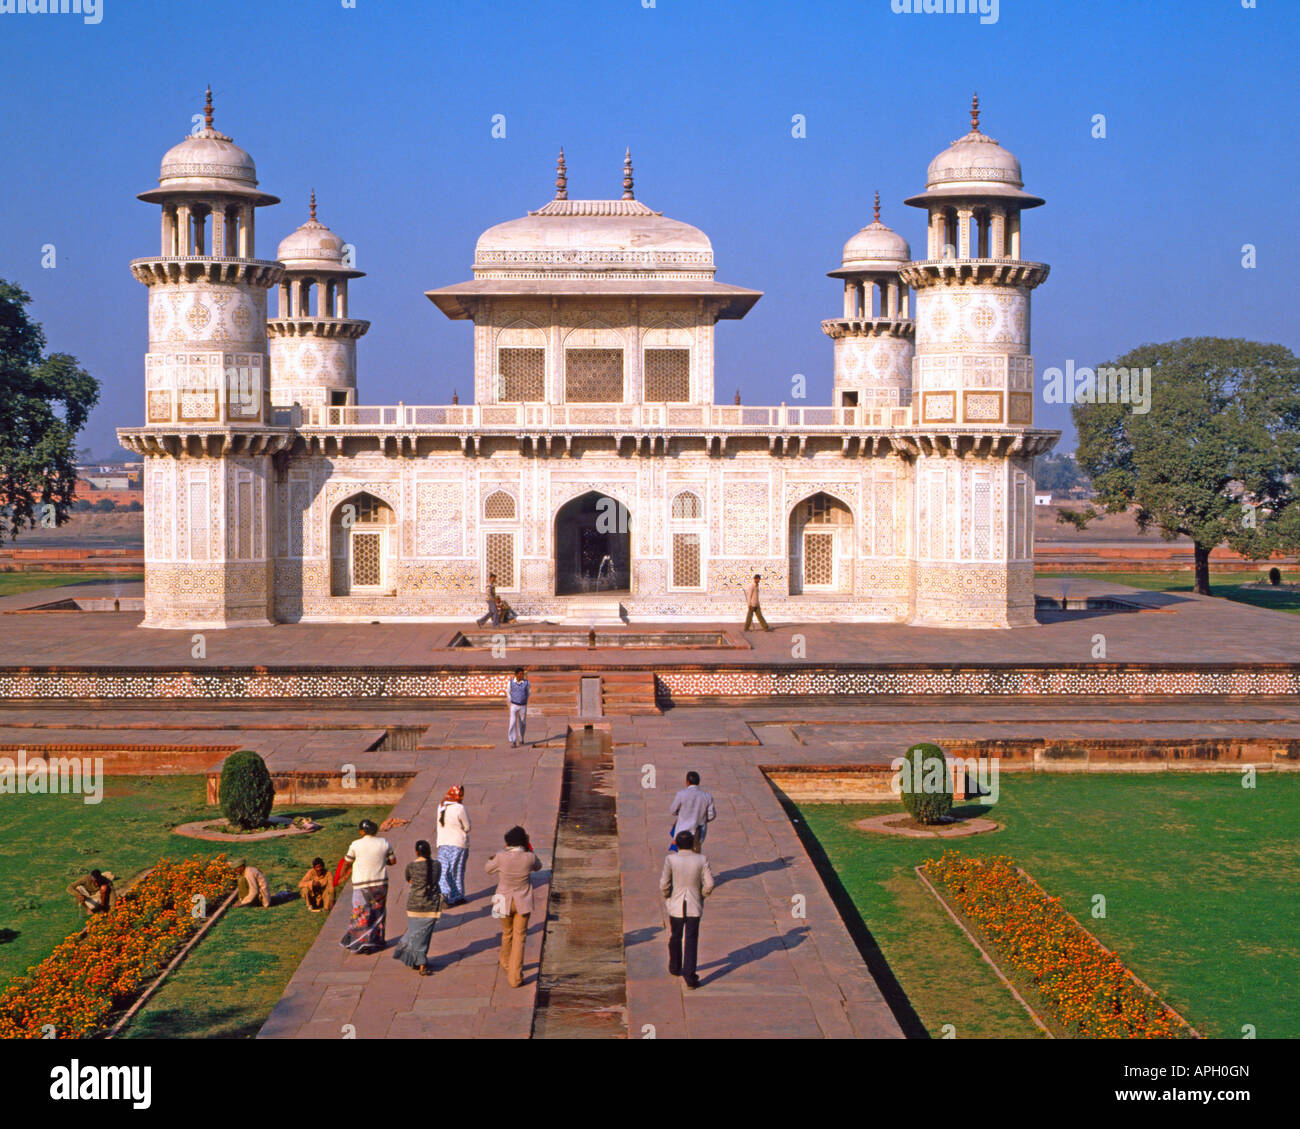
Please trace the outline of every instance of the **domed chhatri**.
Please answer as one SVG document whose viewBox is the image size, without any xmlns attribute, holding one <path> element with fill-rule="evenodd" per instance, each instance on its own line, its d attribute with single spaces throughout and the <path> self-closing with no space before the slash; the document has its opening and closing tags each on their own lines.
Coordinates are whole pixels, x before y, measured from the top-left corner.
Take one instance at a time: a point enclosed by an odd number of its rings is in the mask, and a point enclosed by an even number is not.
<svg viewBox="0 0 1300 1129">
<path fill-rule="evenodd" d="M 277 257 L 283 271 L 277 287 L 277 314 L 267 321 L 271 400 L 278 406 L 306 406 L 312 410 L 336 409 L 356 405 L 356 345 L 371 323 L 349 317 L 349 282 L 365 275 L 349 266 L 346 242 L 317 219 L 315 190 L 311 190 L 308 220 L 278 244 Z"/>
<path fill-rule="evenodd" d="M 900 275 L 912 257 L 908 242 L 881 221 L 879 192 L 875 193 L 872 222 L 850 238 L 844 247 L 841 268 L 828 272 L 829 277 L 845 280 L 843 317 L 822 321 L 822 331 L 834 340 L 834 403 L 847 411 L 882 414 L 887 420 L 904 423 L 911 394 L 914 325 L 910 313 L 910 294 Z"/>
<path fill-rule="evenodd" d="M 350 277 L 362 277 L 362 272 L 352 270 L 345 262 L 346 245 L 345 240 L 316 219 L 316 196 L 312 189 L 309 207 L 309 219 L 279 243 L 276 258 L 287 270 L 345 273 Z"/>
<path fill-rule="evenodd" d="M 927 171 L 926 192 L 906 199 L 908 205 L 923 206 L 929 201 L 974 196 L 982 198 L 999 197 L 1016 202 L 1021 209 L 1039 206 L 1045 203 L 1043 199 L 1023 191 L 1023 179 L 1019 159 L 979 129 L 979 101 L 977 93 L 972 100 L 970 132 L 954 142 L 931 161 Z"/>
<path fill-rule="evenodd" d="M 168 150 L 161 162 L 158 187 L 139 194 L 138 199 L 159 204 L 177 192 L 220 193 L 241 198 L 259 206 L 279 203 L 279 198 L 257 190 L 258 182 L 253 158 L 226 135 L 216 130 L 213 123 L 212 93 L 209 86 L 205 95 L 204 127 Z"/>
<path fill-rule="evenodd" d="M 843 251 L 841 268 L 837 271 L 828 272 L 830 277 L 843 277 L 850 273 L 866 270 L 900 269 L 911 260 L 911 251 L 908 241 L 880 220 L 880 199 L 878 191 L 875 195 L 873 222 L 861 229 L 846 242 Z"/>
</svg>

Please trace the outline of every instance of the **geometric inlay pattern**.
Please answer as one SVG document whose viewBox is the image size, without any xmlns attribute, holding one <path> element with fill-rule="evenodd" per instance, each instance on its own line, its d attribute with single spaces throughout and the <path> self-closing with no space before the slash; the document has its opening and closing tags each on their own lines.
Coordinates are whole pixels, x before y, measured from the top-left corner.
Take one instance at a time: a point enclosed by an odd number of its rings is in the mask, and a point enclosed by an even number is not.
<svg viewBox="0 0 1300 1129">
<path fill-rule="evenodd" d="M 570 402 L 605 403 L 618 403 L 623 401 L 623 349 L 567 349 L 565 364 L 565 399 Z"/>
<path fill-rule="evenodd" d="M 644 400 L 648 402 L 685 402 L 689 400 L 690 390 L 690 349 L 677 349 L 652 348 L 644 350 Z"/>
</svg>

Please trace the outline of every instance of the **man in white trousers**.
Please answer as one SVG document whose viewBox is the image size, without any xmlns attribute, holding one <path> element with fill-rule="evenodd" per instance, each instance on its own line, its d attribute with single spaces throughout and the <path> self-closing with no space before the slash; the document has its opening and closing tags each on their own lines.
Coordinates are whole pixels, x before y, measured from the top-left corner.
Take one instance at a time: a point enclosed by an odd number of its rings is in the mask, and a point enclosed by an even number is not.
<svg viewBox="0 0 1300 1129">
<path fill-rule="evenodd" d="M 509 717 L 508 736 L 512 748 L 524 743 L 528 700 L 531 687 L 523 668 L 516 668 L 513 676 L 508 680 L 506 694 L 509 707 Z"/>
</svg>

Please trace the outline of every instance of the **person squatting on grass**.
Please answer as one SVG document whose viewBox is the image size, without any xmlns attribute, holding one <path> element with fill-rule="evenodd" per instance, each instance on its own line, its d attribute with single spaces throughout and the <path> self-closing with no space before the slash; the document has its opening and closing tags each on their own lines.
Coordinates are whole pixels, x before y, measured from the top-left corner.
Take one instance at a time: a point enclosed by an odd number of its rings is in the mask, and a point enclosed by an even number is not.
<svg viewBox="0 0 1300 1129">
<path fill-rule="evenodd" d="M 335 888 L 332 875 L 327 871 L 321 857 L 316 857 L 298 885 L 309 912 L 328 912 L 332 909 L 335 899 Z"/>
<path fill-rule="evenodd" d="M 237 905 L 242 907 L 258 904 L 265 908 L 270 906 L 270 896 L 268 883 L 264 873 L 241 858 L 232 861 L 230 865 L 237 875 L 238 898 Z"/>
</svg>

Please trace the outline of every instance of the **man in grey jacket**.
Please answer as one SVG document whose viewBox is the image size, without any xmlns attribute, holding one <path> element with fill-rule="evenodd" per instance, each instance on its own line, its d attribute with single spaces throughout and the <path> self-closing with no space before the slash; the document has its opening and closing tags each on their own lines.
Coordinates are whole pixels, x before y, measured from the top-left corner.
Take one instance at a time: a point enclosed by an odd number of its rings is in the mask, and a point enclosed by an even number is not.
<svg viewBox="0 0 1300 1129">
<path fill-rule="evenodd" d="M 675 836 L 682 831 L 691 831 L 696 849 L 701 847 L 707 831 L 707 824 L 717 817 L 712 795 L 700 788 L 700 777 L 698 772 L 692 770 L 686 776 L 687 786 L 677 792 L 670 808 L 670 813 L 676 818 L 670 835 Z"/>
<path fill-rule="evenodd" d="M 714 881 L 706 856 L 696 851 L 694 837 L 690 831 L 681 831 L 675 837 L 676 852 L 667 854 L 661 874 L 660 887 L 666 902 L 670 921 L 669 956 L 668 972 L 673 976 L 680 975 L 688 988 L 695 989 L 700 985 L 696 974 L 699 930 L 704 901 L 714 889 Z"/>
</svg>

